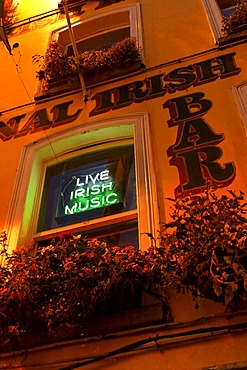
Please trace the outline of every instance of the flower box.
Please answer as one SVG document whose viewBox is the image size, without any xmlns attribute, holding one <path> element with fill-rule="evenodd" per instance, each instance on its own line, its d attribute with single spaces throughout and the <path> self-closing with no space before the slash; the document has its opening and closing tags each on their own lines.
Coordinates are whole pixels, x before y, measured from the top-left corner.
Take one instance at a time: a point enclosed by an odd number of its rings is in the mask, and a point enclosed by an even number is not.
<svg viewBox="0 0 247 370">
<path fill-rule="evenodd" d="M 40 69 L 37 71 L 36 76 L 43 85 L 44 87 L 42 95 L 52 96 L 59 91 L 54 89 L 54 81 L 60 86 L 64 85 L 63 90 L 68 91 L 72 88 L 73 83 L 69 86 L 71 82 L 65 83 L 65 81 L 74 79 L 78 74 L 78 68 L 83 75 L 86 85 L 92 85 L 124 75 L 132 73 L 143 68 L 141 53 L 133 38 L 127 38 L 120 41 L 117 44 L 106 50 L 93 50 L 90 52 L 85 52 L 79 55 L 79 66 L 76 64 L 74 56 L 69 56 L 61 52 L 59 44 L 56 41 L 51 43 L 44 56 L 38 55 L 34 55 L 33 58 L 34 63 L 38 63 Z M 35 96 L 36 100 L 39 99 L 40 94 Z"/>
<path fill-rule="evenodd" d="M 43 87 L 40 92 L 39 92 L 34 96 L 34 100 L 37 101 L 52 97 L 57 95 L 62 94 L 68 93 L 74 90 L 80 89 L 81 87 L 80 82 L 78 77 L 74 77 L 70 78 L 67 78 L 63 80 L 59 81 L 48 82 L 50 83 L 47 87 Z"/>
<path fill-rule="evenodd" d="M 85 74 L 84 77 L 85 82 L 86 86 L 88 86 L 98 84 L 102 82 L 112 80 L 118 78 L 122 76 L 130 75 L 135 72 L 139 71 L 143 68 L 141 64 L 137 63 L 127 68 L 118 68 L 101 73 L 91 74 L 89 75 Z"/>
</svg>

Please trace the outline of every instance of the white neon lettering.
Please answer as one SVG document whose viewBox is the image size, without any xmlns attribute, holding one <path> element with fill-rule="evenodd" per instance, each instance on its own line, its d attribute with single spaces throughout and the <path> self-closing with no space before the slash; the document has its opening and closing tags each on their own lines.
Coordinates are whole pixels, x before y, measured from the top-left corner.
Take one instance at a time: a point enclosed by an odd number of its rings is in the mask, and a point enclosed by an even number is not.
<svg viewBox="0 0 247 370">
<path fill-rule="evenodd" d="M 96 182 L 96 181 L 100 181 L 100 173 L 97 173 L 95 176 L 95 178 L 93 175 L 89 175 L 90 178 L 93 184 L 97 183 Z"/>
<path fill-rule="evenodd" d="M 106 198 L 106 203 L 109 204 L 114 204 L 118 201 L 117 196 L 117 194 L 115 193 L 110 193 Z M 114 199 L 112 200 L 110 200 L 110 196 L 111 198 L 114 197 Z"/>
<path fill-rule="evenodd" d="M 91 201 L 91 208 L 97 208 L 101 207 L 101 199 L 98 197 L 94 198 L 92 198 Z"/>
<path fill-rule="evenodd" d="M 105 181 L 110 180 L 109 174 L 109 170 L 105 169 L 107 170 L 102 171 L 100 174 L 100 179 L 101 181 Z"/>
<path fill-rule="evenodd" d="M 78 205 L 79 207 L 78 208 L 79 212 L 83 212 L 87 210 L 89 207 L 89 200 L 86 200 L 86 206 L 82 207 L 82 202 L 79 202 Z"/>
<path fill-rule="evenodd" d="M 83 189 L 76 189 L 74 193 L 74 198 L 77 199 L 79 197 L 84 197 L 84 194 L 85 190 Z"/>
<path fill-rule="evenodd" d="M 113 189 L 113 182 L 111 182 L 107 184 L 102 184 L 102 189 L 101 187 L 102 191 L 102 193 L 105 189 L 109 189 L 111 192 Z"/>
<path fill-rule="evenodd" d="M 84 178 L 84 183 L 81 178 L 82 177 L 78 177 L 76 180 L 76 187 L 80 187 L 86 185 L 88 185 L 91 181 L 94 185 L 96 182 L 103 181 L 108 181 L 110 180 L 109 171 L 107 168 L 106 170 L 99 172 L 94 175 L 94 174 L 85 175 Z"/>
<path fill-rule="evenodd" d="M 90 189 L 90 194 L 94 195 L 101 194 L 99 193 L 103 190 L 100 189 L 100 185 L 94 185 L 90 188 L 87 189 Z"/>
<path fill-rule="evenodd" d="M 77 187 L 82 186 L 85 184 L 82 182 L 80 182 L 80 178 L 77 178 L 76 186 L 79 186 Z"/>
<path fill-rule="evenodd" d="M 65 205 L 65 213 L 66 215 L 71 214 L 69 215 L 74 214 L 75 214 L 77 210 L 77 203 L 76 203 L 72 206 L 71 210 L 68 205 Z"/>
<path fill-rule="evenodd" d="M 113 191 L 115 184 L 111 179 L 108 168 L 100 172 L 84 175 L 78 177 L 74 177 L 76 183 L 74 189 L 70 191 L 68 202 L 71 204 L 64 204 L 64 211 L 65 215 L 74 215 L 72 214 L 83 212 L 97 208 L 109 206 L 118 202 L 119 203 L 118 194 Z"/>
</svg>

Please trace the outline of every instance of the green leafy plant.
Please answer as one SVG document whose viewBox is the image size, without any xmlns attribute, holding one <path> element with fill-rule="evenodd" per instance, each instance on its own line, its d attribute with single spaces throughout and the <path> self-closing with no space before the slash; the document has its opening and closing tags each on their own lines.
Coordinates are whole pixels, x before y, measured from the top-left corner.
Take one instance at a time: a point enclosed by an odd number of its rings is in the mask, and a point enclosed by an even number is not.
<svg viewBox="0 0 247 370">
<path fill-rule="evenodd" d="M 226 307 L 238 297 L 246 300 L 247 284 L 247 230 L 246 205 L 242 191 L 238 196 L 232 190 L 226 195 L 219 196 L 211 189 L 199 195 L 173 200 L 173 204 L 171 217 L 172 221 L 163 225 L 160 237 L 163 243 L 162 254 L 166 254 L 168 264 L 174 283 L 179 290 L 188 290 L 195 299 L 199 296 L 222 302 Z"/>
<path fill-rule="evenodd" d="M 34 335 L 37 327 L 39 328 L 39 335 L 64 333 L 69 328 L 83 329 L 86 320 L 93 315 L 101 313 L 118 311 L 123 308 L 128 309 L 139 305 L 142 291 L 149 292 L 157 297 L 163 303 L 165 298 L 158 293 L 158 287 L 163 286 L 163 281 L 159 279 L 159 270 L 153 269 L 156 253 L 154 249 L 143 252 L 131 246 L 123 248 L 117 247 L 109 247 L 104 243 L 95 239 L 87 240 L 80 236 L 75 236 L 71 234 L 62 234 L 56 241 L 52 241 L 50 245 L 38 248 L 35 253 L 32 249 L 21 248 L 8 255 L 7 248 L 7 235 L 3 233 L 0 239 L 2 247 L 2 255 L 5 259 L 5 264 L 0 269 L 0 344 L 5 344 L 11 339 L 27 342 L 27 336 Z"/>
<path fill-rule="evenodd" d="M 235 9 L 233 13 L 228 17 L 223 17 L 222 24 L 222 29 L 223 35 L 230 35 L 241 30 L 242 27 L 247 25 L 247 0 L 235 0 L 232 5 L 235 5 Z"/>
<path fill-rule="evenodd" d="M 80 63 L 80 67 L 83 74 L 86 78 L 91 76 L 97 74 L 114 71 L 116 69 L 127 69 L 132 66 L 136 64 L 141 65 L 142 61 L 140 49 L 136 46 L 136 42 L 134 38 L 128 37 L 117 43 L 109 49 L 101 50 L 93 50 L 90 52 L 87 51 L 79 55 Z"/>
<path fill-rule="evenodd" d="M 43 82 L 45 88 L 49 88 L 54 82 L 64 81 L 65 79 L 72 78 L 78 75 L 78 71 L 77 66 L 75 60 L 73 56 L 69 56 L 61 51 L 58 42 L 54 41 L 50 43 L 45 55 L 41 55 L 35 54 L 33 57 L 33 62 L 38 64 L 39 70 L 35 73 L 38 80 Z"/>
<path fill-rule="evenodd" d="M 63 333 L 69 328 L 83 329 L 88 318 L 97 314 L 138 307 L 142 292 L 155 296 L 162 303 L 167 322 L 173 321 L 166 295 L 166 287 L 179 292 L 189 292 L 195 300 L 199 297 L 221 302 L 227 307 L 238 298 L 245 300 L 247 291 L 247 232 L 246 205 L 242 191 L 239 195 L 232 191 L 225 195 L 218 196 L 212 189 L 201 194 L 172 200 L 171 221 L 162 225 L 157 241 L 149 234 L 154 246 L 145 251 L 129 246 L 122 248 L 118 246 L 109 247 L 106 243 L 95 239 L 86 239 L 80 235 L 62 234 L 46 246 L 40 246 L 35 250 L 23 247 L 8 254 L 6 232 L 0 235 L 1 254 L 5 262 L 0 268 L 0 342 L 6 350 L 8 341 L 27 342 L 27 336 L 34 336 L 38 326 L 39 336 Z"/>
<path fill-rule="evenodd" d="M 111 72 L 119 68 L 125 73 L 128 68 L 136 64 L 141 65 L 142 59 L 140 50 L 136 45 L 135 39 L 130 37 L 131 38 L 126 38 L 110 48 L 103 50 L 93 50 L 89 52 L 87 51 L 79 55 L 79 66 L 77 66 L 74 56 L 69 56 L 61 52 L 58 42 L 51 42 L 44 56 L 38 55 L 33 55 L 33 62 L 38 64 L 39 68 L 36 74 L 37 79 L 43 82 L 46 88 L 49 88 L 54 81 L 62 81 L 78 75 L 78 67 L 81 71 L 85 79 L 95 75 L 99 75 L 105 72 Z"/>
</svg>

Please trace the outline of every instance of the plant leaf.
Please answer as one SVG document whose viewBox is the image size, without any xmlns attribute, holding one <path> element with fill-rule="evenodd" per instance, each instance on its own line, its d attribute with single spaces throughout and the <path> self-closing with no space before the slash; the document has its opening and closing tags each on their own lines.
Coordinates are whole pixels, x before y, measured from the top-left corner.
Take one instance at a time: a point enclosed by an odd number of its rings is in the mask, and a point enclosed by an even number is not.
<svg viewBox="0 0 247 370">
<path fill-rule="evenodd" d="M 214 292 L 218 298 L 219 297 L 220 297 L 222 293 L 222 286 L 217 279 L 216 277 L 213 282 L 213 286 Z"/>
<path fill-rule="evenodd" d="M 229 304 L 233 299 L 236 291 L 238 287 L 238 285 L 234 283 L 229 283 L 231 284 L 228 284 L 225 288 L 224 298 L 225 306 L 228 306 Z"/>
</svg>

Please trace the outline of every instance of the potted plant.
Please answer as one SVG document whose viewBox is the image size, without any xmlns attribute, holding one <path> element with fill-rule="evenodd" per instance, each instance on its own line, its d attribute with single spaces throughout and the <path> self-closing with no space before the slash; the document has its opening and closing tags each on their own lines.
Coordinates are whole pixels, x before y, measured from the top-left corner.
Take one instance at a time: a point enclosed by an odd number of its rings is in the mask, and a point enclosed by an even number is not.
<svg viewBox="0 0 247 370">
<path fill-rule="evenodd" d="M 36 73 L 37 79 L 42 82 L 42 85 L 45 90 L 58 86 L 65 83 L 74 82 L 74 80 L 78 75 L 78 69 L 75 60 L 73 56 L 69 56 L 61 51 L 58 42 L 54 41 L 49 44 L 46 52 L 44 56 L 36 54 L 33 57 L 33 62 L 38 64 L 39 69 Z"/>
<path fill-rule="evenodd" d="M 247 285 L 247 233 L 246 204 L 242 192 L 238 195 L 230 190 L 227 195 L 218 196 L 213 190 L 208 190 L 201 194 L 178 199 L 172 199 L 173 203 L 171 216 L 172 221 L 164 224 L 160 236 L 162 243 L 159 254 L 166 256 L 167 270 L 173 278 L 173 282 L 179 291 L 184 290 L 192 294 L 193 298 L 202 297 L 221 302 L 227 307 L 238 300 L 246 301 Z"/>
<path fill-rule="evenodd" d="M 154 246 L 145 251 L 130 246 L 122 247 L 116 246 L 110 247 L 106 243 L 96 239 L 87 239 L 82 236 L 64 233 L 49 243 L 36 249 L 23 247 L 11 253 L 7 252 L 7 236 L 5 232 L 0 235 L 1 254 L 5 261 L 0 268 L 0 348 L 5 351 L 21 348 L 25 345 L 35 344 L 34 338 L 47 341 L 47 336 L 63 335 L 67 330 L 84 331 L 86 323 L 96 315 L 109 313 L 124 309 L 131 309 L 140 305 L 143 291 L 161 301 L 166 322 L 172 322 L 172 316 L 166 294 L 166 288 L 189 293 L 195 299 L 201 297 L 220 302 L 228 308 L 239 300 L 245 302 L 247 291 L 247 233 L 246 204 L 242 192 L 238 195 L 232 191 L 220 196 L 210 189 L 200 194 L 177 199 L 170 199 L 173 203 L 170 222 L 164 223 L 160 232 L 159 240 L 154 240 L 153 236 L 148 234 L 153 240 Z"/>
<path fill-rule="evenodd" d="M 121 248 L 117 246 L 111 247 L 96 239 L 88 240 L 80 235 L 62 234 L 48 245 L 39 247 L 35 250 L 23 247 L 10 254 L 7 251 L 7 238 L 6 233 L 2 233 L 0 239 L 2 250 L 1 254 L 5 259 L 5 263 L 0 269 L 0 348 L 4 351 L 11 350 L 35 343 L 35 339 L 45 339 L 60 335 L 72 330 L 82 333 L 89 318 L 102 313 L 113 312 L 123 309 L 129 309 L 140 305 L 142 291 L 152 294 L 163 303 L 167 303 L 158 291 L 158 287 L 163 285 L 165 273 L 161 273 L 161 268 L 155 266 L 156 253 L 154 249 L 143 252 L 131 246 Z M 170 306 L 162 304 L 168 312 Z"/>
<path fill-rule="evenodd" d="M 77 66 L 74 57 L 61 52 L 59 44 L 55 41 L 51 42 L 44 56 L 38 55 L 37 54 L 33 56 L 33 62 L 38 64 L 39 69 L 36 74 L 37 79 L 42 82 L 45 90 L 49 90 L 50 89 L 58 84 L 64 84 L 64 82 L 73 81 L 78 75 L 78 69 L 79 67 L 87 84 L 92 84 L 121 75 L 138 70 L 143 66 L 142 63 L 141 51 L 136 45 L 135 39 L 130 37 L 131 38 L 126 38 L 110 48 L 106 50 L 93 50 L 89 52 L 85 52 L 79 55 L 80 65 Z"/>
<path fill-rule="evenodd" d="M 234 12 L 228 17 L 223 17 L 222 25 L 222 29 L 223 35 L 227 36 L 232 34 L 243 30 L 246 29 L 247 25 L 247 0 L 235 0 L 234 2 L 235 8 Z"/>
<path fill-rule="evenodd" d="M 138 70 L 143 67 L 142 61 L 141 50 L 137 47 L 135 38 L 131 37 L 127 37 L 109 48 L 104 50 L 94 50 L 90 52 L 85 52 L 79 55 L 80 63 L 80 67 L 83 75 L 87 83 L 94 83 L 120 76 L 121 75 Z"/>
</svg>

